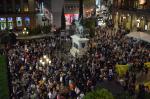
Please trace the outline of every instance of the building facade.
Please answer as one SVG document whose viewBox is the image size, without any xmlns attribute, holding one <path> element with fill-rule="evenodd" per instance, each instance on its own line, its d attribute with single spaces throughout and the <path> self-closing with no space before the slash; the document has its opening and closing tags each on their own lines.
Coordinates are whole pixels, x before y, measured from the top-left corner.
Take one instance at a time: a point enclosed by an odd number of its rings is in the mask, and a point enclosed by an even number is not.
<svg viewBox="0 0 150 99">
<path fill-rule="evenodd" d="M 31 29 L 35 27 L 37 26 L 35 25 L 42 25 L 42 21 L 38 21 L 41 20 L 42 20 L 44 5 L 44 0 L 1 0 L 0 3 L 0 30 L 21 30 L 26 27 L 30 28 Z M 39 17 L 40 16 L 42 17 Z"/>
<path fill-rule="evenodd" d="M 33 28 L 35 25 L 35 1 L 33 0 L 1 0 L 0 7 L 0 30 L 13 29 L 21 29 L 25 27 Z"/>
<path fill-rule="evenodd" d="M 64 0 L 64 10 L 66 21 L 66 25 L 70 25 L 74 19 L 77 20 L 78 20 L 79 16 L 79 11 L 80 3 L 79 5 L 80 1 L 81 0 Z M 83 17 L 85 18 L 90 17 L 94 14 L 95 10 L 95 0 L 83 0 Z"/>
<path fill-rule="evenodd" d="M 113 20 L 115 27 L 121 26 L 132 31 L 140 30 L 142 31 L 146 31 L 150 30 L 150 12 L 149 14 L 150 10 L 150 0 L 114 0 L 113 3 L 113 19 L 115 20 Z"/>
<path fill-rule="evenodd" d="M 71 25 L 72 21 L 74 20 L 78 20 L 79 14 L 79 0 L 64 0 L 64 12 L 66 21 L 66 25 Z"/>
</svg>

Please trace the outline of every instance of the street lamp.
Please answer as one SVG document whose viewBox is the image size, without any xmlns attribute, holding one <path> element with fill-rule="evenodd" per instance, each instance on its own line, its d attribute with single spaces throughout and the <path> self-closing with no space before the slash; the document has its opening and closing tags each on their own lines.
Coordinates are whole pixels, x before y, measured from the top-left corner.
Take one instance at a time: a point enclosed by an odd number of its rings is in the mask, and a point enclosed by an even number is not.
<svg viewBox="0 0 150 99">
<path fill-rule="evenodd" d="M 22 33 L 24 34 L 22 35 L 28 35 L 29 34 L 29 30 L 28 32 L 27 28 L 24 28 Z"/>
<path fill-rule="evenodd" d="M 43 57 L 41 57 L 39 61 L 41 65 L 42 64 L 44 67 L 46 64 L 49 65 L 51 64 L 51 60 L 50 59 L 47 55 L 43 55 Z"/>
</svg>

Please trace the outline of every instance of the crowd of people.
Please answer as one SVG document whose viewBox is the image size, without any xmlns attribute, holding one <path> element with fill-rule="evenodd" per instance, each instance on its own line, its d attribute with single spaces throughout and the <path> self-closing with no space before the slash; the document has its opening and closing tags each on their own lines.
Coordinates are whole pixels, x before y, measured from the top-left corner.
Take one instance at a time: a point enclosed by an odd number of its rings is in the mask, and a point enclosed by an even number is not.
<svg viewBox="0 0 150 99">
<path fill-rule="evenodd" d="M 70 38 L 62 40 L 60 37 L 49 37 L 42 39 L 33 40 L 19 41 L 10 48 L 6 49 L 8 58 L 11 77 L 11 88 L 12 86 L 11 95 L 12 99 L 24 99 L 22 98 L 29 99 L 82 99 L 86 93 L 94 89 L 98 83 L 104 80 L 117 80 L 117 75 L 115 71 L 115 64 L 128 64 L 132 67 L 130 71 L 126 74 L 125 78 L 124 88 L 132 92 L 134 92 L 136 80 L 136 75 L 141 71 L 145 71 L 148 69 L 144 68 L 144 62 L 150 61 L 150 48 L 149 44 L 142 41 L 139 41 L 125 36 L 126 32 L 121 30 L 119 30 L 116 32 L 108 28 L 103 29 L 97 29 L 96 36 L 89 41 L 89 45 L 87 53 L 81 57 L 74 57 L 76 58 L 71 57 L 66 61 L 63 57 L 58 56 L 58 50 L 62 53 L 66 53 L 63 47 L 62 42 L 71 42 Z M 48 55 L 46 56 L 50 58 L 51 62 L 50 64 L 41 64 L 39 60 L 44 55 Z"/>
<path fill-rule="evenodd" d="M 129 91 L 131 95 L 135 95 L 136 84 L 137 80 L 137 76 L 141 74 L 148 74 L 148 67 L 144 66 L 144 62 L 145 63 L 150 61 L 150 44 L 144 41 L 138 40 L 134 38 L 131 38 L 126 36 L 127 32 L 123 29 L 119 29 L 116 33 L 114 29 L 105 28 L 97 31 L 97 35 L 93 41 L 96 42 L 97 42 L 95 48 L 93 52 L 100 56 L 100 60 L 104 59 L 103 66 L 105 66 L 107 69 L 109 65 L 114 71 L 116 64 L 126 65 L 126 63 L 129 67 L 129 70 L 126 72 L 125 77 L 123 84 L 124 89 Z M 148 92 L 148 88 L 146 85 L 145 87 L 148 93 L 150 90 Z M 117 77 L 119 77 L 118 74 Z M 92 52 L 91 50 L 90 52 Z"/>
</svg>

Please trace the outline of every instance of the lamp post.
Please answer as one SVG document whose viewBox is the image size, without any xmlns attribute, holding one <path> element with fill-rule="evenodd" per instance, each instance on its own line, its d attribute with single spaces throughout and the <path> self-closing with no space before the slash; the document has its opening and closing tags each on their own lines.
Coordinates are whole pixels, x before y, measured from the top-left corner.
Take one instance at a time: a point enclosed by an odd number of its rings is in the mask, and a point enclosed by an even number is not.
<svg viewBox="0 0 150 99">
<path fill-rule="evenodd" d="M 43 57 L 41 57 L 39 61 L 41 65 L 45 66 L 46 65 L 50 65 L 51 64 L 51 60 L 50 59 L 47 55 L 43 55 Z"/>
<path fill-rule="evenodd" d="M 24 28 L 22 32 L 24 36 L 25 35 L 28 35 L 29 34 L 29 30 L 28 32 L 27 28 Z"/>
</svg>

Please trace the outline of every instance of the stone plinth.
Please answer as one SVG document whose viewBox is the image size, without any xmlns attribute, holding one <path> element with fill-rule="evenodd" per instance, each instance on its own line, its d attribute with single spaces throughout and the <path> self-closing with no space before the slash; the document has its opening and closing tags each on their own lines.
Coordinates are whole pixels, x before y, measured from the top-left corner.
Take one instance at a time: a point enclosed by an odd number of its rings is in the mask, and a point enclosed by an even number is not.
<svg viewBox="0 0 150 99">
<path fill-rule="evenodd" d="M 70 52 L 74 57 L 79 56 L 79 57 L 83 55 L 84 55 L 87 50 L 87 46 L 88 48 L 87 44 L 89 40 L 88 38 L 83 38 L 76 34 L 71 36 L 72 40 L 72 49 L 71 47 Z"/>
</svg>

